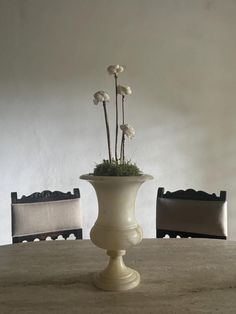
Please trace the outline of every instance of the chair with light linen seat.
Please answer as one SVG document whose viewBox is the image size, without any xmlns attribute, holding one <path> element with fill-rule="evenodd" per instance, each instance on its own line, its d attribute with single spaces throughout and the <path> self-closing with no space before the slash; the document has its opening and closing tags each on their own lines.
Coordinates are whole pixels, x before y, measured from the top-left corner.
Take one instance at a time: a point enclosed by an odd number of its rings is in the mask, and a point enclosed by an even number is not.
<svg viewBox="0 0 236 314">
<path fill-rule="evenodd" d="M 12 239 L 13 243 L 17 243 L 25 241 L 30 242 L 36 240 L 34 239 L 45 240 L 49 237 L 54 240 L 61 236 L 66 240 L 72 233 L 76 239 L 83 239 L 82 230 L 82 213 L 80 205 L 80 192 L 78 187 L 71 192 L 64 193 L 59 191 L 52 192 L 48 190 L 34 193 L 28 196 L 23 196 L 19 199 L 16 192 L 11 193 L 11 203 L 12 225 Z"/>
<path fill-rule="evenodd" d="M 164 187 L 158 188 L 156 207 L 156 238 L 164 238 L 167 234 L 171 238 L 179 237 L 188 238 L 186 237 L 197 238 L 227 239 L 227 210 L 226 191 L 221 191 L 219 196 L 201 191 L 196 191 L 192 189 L 185 190 L 180 190 L 173 192 L 169 192 L 164 193 Z"/>
</svg>

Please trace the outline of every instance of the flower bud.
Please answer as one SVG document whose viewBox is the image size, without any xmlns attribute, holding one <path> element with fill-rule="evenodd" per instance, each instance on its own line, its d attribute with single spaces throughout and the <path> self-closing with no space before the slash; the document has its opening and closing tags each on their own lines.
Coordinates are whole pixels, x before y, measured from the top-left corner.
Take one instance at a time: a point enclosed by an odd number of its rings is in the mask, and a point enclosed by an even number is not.
<svg viewBox="0 0 236 314">
<path fill-rule="evenodd" d="M 106 92 L 102 91 L 99 91 L 94 94 L 94 98 L 93 102 L 96 106 L 99 102 L 108 102 L 110 101 L 110 97 Z"/>
<path fill-rule="evenodd" d="M 119 65 L 111 65 L 107 67 L 107 70 L 110 75 L 116 75 L 124 71 L 124 67 Z"/>
<path fill-rule="evenodd" d="M 131 139 L 134 137 L 135 133 L 135 131 L 133 127 L 127 124 L 124 124 L 120 125 L 120 127 L 121 129 L 128 138 Z"/>
<path fill-rule="evenodd" d="M 124 96 L 127 95 L 131 95 L 132 93 L 132 91 L 130 87 L 128 86 L 126 86 L 118 85 L 117 89 L 117 93 Z"/>
</svg>

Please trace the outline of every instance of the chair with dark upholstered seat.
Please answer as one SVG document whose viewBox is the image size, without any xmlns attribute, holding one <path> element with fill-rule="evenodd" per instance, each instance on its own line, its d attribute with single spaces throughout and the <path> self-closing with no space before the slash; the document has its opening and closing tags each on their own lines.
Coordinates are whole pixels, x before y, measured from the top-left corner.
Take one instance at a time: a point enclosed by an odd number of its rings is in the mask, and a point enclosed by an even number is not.
<svg viewBox="0 0 236 314">
<path fill-rule="evenodd" d="M 173 192 L 169 192 L 164 193 L 164 188 L 160 187 L 157 194 L 156 211 L 156 234 L 157 238 L 162 238 L 168 235 L 172 238 L 177 236 L 185 238 L 189 237 L 223 239 L 227 239 L 227 211 L 226 192 L 221 190 L 220 196 L 218 196 L 201 191 L 196 191 L 192 189 L 185 190 L 180 190 Z"/>
<path fill-rule="evenodd" d="M 61 235 L 65 240 L 73 233 L 76 239 L 82 239 L 82 214 L 80 206 L 80 193 L 79 189 L 74 189 L 73 193 L 69 192 L 65 193 L 57 191 L 52 192 L 47 190 L 40 193 L 38 192 L 32 194 L 28 196 L 23 196 L 18 199 L 16 192 L 11 193 L 12 229 L 12 239 L 13 243 L 18 243 L 24 241 L 34 241 L 35 239 L 44 240 L 48 237 L 50 237 L 54 240 Z"/>
</svg>

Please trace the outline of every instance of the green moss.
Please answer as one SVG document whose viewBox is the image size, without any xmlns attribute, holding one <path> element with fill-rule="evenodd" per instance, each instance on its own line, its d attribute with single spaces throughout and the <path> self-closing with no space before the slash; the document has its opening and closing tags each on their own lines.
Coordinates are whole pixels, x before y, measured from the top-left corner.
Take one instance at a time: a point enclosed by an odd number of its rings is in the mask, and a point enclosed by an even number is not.
<svg viewBox="0 0 236 314">
<path fill-rule="evenodd" d="M 103 160 L 103 162 L 95 166 L 93 175 L 98 176 L 138 176 L 142 175 L 142 173 L 138 167 L 134 164 L 129 161 L 126 161 L 122 163 L 117 162 L 113 159 L 111 163 L 107 160 Z"/>
</svg>

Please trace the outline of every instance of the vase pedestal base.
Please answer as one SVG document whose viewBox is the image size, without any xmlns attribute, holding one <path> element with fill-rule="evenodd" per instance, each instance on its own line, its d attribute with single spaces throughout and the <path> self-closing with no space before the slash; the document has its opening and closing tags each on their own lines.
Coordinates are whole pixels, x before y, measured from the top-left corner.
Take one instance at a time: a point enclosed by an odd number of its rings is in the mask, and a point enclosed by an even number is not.
<svg viewBox="0 0 236 314">
<path fill-rule="evenodd" d="M 94 279 L 94 285 L 98 288 L 103 290 L 112 291 L 121 291 L 128 290 L 134 288 L 139 285 L 140 281 L 140 276 L 137 271 L 125 266 L 122 256 L 126 253 L 123 249 L 118 251 L 107 251 L 107 253 L 110 257 L 109 263 L 107 267 L 104 271 L 95 274 Z"/>
<path fill-rule="evenodd" d="M 139 285 L 140 281 L 140 276 L 138 272 L 132 269 L 128 268 L 126 269 L 129 270 L 129 275 L 118 278 L 110 278 L 103 276 L 103 273 L 99 273 L 95 274 L 93 282 L 96 287 L 103 290 L 112 291 L 122 291 L 132 289 Z"/>
</svg>

